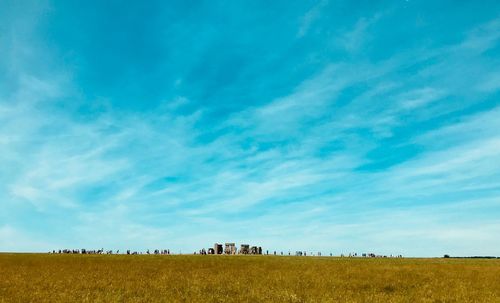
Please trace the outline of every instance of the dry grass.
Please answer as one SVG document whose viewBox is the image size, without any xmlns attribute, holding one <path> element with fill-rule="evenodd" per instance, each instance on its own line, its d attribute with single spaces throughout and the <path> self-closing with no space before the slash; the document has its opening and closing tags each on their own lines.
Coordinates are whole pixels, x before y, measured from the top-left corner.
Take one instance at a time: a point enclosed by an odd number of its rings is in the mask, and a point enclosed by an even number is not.
<svg viewBox="0 0 500 303">
<path fill-rule="evenodd" d="M 0 254 L 0 302 L 224 302 L 469 302 L 500 302 L 500 260 L 444 259 L 363 259 L 303 257 L 245 256 L 162 256 L 70 255 L 27 254 Z"/>
</svg>

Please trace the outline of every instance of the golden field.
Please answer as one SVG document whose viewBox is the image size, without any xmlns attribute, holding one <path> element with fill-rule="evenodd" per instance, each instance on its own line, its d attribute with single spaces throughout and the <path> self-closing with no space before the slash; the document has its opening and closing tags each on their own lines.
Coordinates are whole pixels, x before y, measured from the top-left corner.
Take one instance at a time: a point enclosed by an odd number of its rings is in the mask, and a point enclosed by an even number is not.
<svg viewBox="0 0 500 303">
<path fill-rule="evenodd" d="M 373 259 L 318 257 L 247 256 L 103 255 L 5 254 L 0 254 L 0 302 L 500 302 L 500 260 L 468 259 Z"/>
</svg>

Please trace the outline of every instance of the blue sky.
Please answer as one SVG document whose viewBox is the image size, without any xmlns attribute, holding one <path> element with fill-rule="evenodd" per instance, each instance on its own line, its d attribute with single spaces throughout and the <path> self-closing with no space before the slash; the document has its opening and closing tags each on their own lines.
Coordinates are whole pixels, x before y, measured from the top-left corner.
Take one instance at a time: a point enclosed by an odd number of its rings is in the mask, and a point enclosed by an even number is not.
<svg viewBox="0 0 500 303">
<path fill-rule="evenodd" d="M 412 256 L 469 255 L 500 255 L 500 4 L 496 1 L 394 1 L 377 3 L 369 1 L 139 1 L 0 1 L 0 251 L 45 251 L 59 248 L 160 249 L 188 252 L 220 242 L 256 243 L 270 250 L 304 250 L 328 253 L 371 252 Z"/>
</svg>

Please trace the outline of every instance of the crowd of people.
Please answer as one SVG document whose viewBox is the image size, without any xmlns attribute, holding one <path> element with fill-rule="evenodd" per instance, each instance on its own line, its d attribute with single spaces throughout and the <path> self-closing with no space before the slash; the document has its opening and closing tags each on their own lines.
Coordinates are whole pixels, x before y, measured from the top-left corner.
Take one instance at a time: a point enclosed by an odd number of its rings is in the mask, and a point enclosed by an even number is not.
<svg viewBox="0 0 500 303">
<path fill-rule="evenodd" d="M 120 250 L 112 251 L 114 250 L 107 250 L 101 249 L 97 250 L 79 249 L 58 249 L 48 253 L 59 254 L 120 254 Z M 356 253 L 349 253 L 348 255 L 342 254 L 341 253 L 340 257 L 350 257 L 379 258 L 403 258 L 403 256 L 399 254 L 397 255 L 379 255 L 372 253 L 364 253 L 360 254 Z M 156 255 L 169 255 L 171 254 L 169 249 L 156 249 L 153 251 L 151 251 L 149 249 L 144 252 L 140 251 L 136 251 L 126 250 L 121 254 L 132 255 L 140 255 L 144 254 L 149 255 L 151 254 Z M 317 252 L 316 254 L 312 252 L 308 253 L 305 251 L 296 251 L 294 256 L 322 256 L 322 252 Z M 196 254 L 205 255 L 210 254 L 214 254 L 214 250 L 211 248 L 207 250 L 203 249 L 199 250 L 198 252 L 194 252 L 195 256 Z M 279 252 L 275 251 L 271 253 L 266 249 L 265 255 L 286 255 L 283 251 Z M 292 255 L 290 251 L 288 251 L 288 256 Z M 334 256 L 331 252 L 328 256 Z"/>
<path fill-rule="evenodd" d="M 120 250 L 112 251 L 114 250 L 107 250 L 101 249 L 97 250 L 79 249 L 60 249 L 58 250 L 52 250 L 54 251 L 48 253 L 59 254 L 120 254 Z M 121 254 L 134 255 L 143 254 L 166 255 L 170 255 L 170 250 L 168 249 L 161 249 L 163 250 L 156 249 L 152 252 L 151 253 L 149 249 L 144 252 L 127 250 Z"/>
</svg>

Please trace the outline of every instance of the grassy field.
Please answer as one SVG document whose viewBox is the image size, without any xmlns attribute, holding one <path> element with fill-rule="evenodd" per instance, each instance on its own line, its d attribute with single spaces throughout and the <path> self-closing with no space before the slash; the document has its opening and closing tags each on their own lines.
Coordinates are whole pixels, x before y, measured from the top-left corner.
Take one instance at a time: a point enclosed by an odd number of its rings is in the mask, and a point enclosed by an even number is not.
<svg viewBox="0 0 500 303">
<path fill-rule="evenodd" d="M 500 260 L 448 259 L 358 259 L 322 257 L 229 256 L 185 256 L 61 255 L 39 254 L 0 254 L 0 302 L 500 302 Z"/>
</svg>

